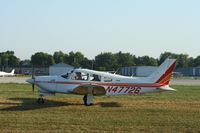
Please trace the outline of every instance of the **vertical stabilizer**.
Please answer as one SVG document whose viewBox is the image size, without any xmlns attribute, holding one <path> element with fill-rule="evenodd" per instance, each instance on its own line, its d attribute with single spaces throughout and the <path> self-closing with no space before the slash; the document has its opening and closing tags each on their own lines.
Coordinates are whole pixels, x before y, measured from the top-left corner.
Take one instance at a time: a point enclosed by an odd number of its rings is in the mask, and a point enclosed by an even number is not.
<svg viewBox="0 0 200 133">
<path fill-rule="evenodd" d="M 13 69 L 10 74 L 13 75 L 14 75 L 15 69 Z"/>
<path fill-rule="evenodd" d="M 166 59 L 159 67 L 157 70 L 148 77 L 150 81 L 154 83 L 158 83 L 164 85 L 168 85 L 172 74 L 172 72 L 174 69 L 176 64 L 176 60 L 174 59 Z"/>
</svg>

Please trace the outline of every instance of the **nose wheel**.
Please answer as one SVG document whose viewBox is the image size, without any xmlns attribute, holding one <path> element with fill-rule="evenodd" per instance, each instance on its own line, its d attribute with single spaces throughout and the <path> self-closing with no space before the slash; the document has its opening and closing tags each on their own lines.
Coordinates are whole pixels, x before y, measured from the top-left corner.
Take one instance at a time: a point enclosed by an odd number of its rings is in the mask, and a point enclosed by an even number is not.
<svg viewBox="0 0 200 133">
<path fill-rule="evenodd" d="M 44 100 L 43 97 L 39 97 L 37 100 L 37 103 L 40 104 L 44 104 Z"/>
</svg>

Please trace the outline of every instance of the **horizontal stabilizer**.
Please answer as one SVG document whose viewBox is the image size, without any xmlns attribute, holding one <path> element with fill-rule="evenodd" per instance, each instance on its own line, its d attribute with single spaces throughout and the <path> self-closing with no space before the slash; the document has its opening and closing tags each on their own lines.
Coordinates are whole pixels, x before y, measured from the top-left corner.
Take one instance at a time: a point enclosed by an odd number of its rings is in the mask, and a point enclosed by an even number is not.
<svg viewBox="0 0 200 133">
<path fill-rule="evenodd" d="M 168 86 L 163 86 L 156 89 L 158 89 L 164 91 L 176 91 L 176 90 Z"/>
</svg>

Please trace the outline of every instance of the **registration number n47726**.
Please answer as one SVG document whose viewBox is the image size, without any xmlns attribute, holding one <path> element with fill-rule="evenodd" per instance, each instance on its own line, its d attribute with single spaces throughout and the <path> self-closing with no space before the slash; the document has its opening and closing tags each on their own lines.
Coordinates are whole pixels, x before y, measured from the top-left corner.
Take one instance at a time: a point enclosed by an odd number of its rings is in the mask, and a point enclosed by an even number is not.
<svg viewBox="0 0 200 133">
<path fill-rule="evenodd" d="M 112 86 L 108 86 L 106 90 L 108 93 L 112 93 L 123 94 L 139 94 L 141 89 L 141 87 L 126 87 Z"/>
</svg>

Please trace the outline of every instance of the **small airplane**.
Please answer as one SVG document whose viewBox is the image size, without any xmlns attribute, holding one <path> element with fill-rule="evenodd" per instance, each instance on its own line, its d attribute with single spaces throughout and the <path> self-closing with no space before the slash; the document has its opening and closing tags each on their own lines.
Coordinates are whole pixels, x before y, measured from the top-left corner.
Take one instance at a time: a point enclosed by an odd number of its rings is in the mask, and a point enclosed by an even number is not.
<svg viewBox="0 0 200 133">
<path fill-rule="evenodd" d="M 33 92 L 35 83 L 39 88 L 38 90 L 39 92 L 39 97 L 37 101 L 40 105 L 44 103 L 43 96 L 48 95 L 55 95 L 56 93 L 73 94 L 84 95 L 83 101 L 86 106 L 92 105 L 94 96 L 101 96 L 105 95 L 109 96 L 114 95 L 131 94 L 136 95 L 134 94 L 152 93 L 170 91 L 175 91 L 175 89 L 169 87 L 170 78 L 172 74 L 172 72 L 175 67 L 176 63 L 176 59 L 166 59 L 159 67 L 157 70 L 147 77 L 131 77 L 113 74 L 106 72 L 97 71 L 86 69 L 75 69 L 68 73 L 62 75 L 56 76 L 34 76 L 26 81 L 32 85 Z"/>
<path fill-rule="evenodd" d="M 9 73 L 1 71 L 0 70 L 0 75 L 1 77 L 8 76 L 14 76 L 15 74 L 14 75 L 15 69 L 14 69 Z"/>
</svg>

